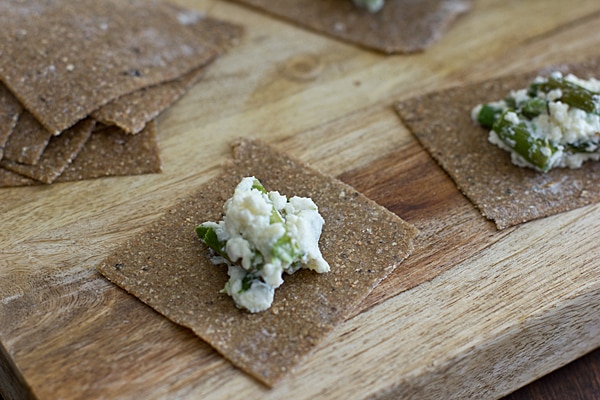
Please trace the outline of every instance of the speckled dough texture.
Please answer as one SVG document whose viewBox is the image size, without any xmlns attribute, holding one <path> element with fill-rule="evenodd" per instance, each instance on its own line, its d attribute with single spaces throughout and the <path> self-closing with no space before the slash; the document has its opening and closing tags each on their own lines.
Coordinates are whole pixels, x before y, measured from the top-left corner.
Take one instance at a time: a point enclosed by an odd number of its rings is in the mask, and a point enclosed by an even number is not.
<svg viewBox="0 0 600 400">
<path fill-rule="evenodd" d="M 23 110 L 20 115 L 5 145 L 3 158 L 1 159 L 29 165 L 33 165 L 37 163 L 53 135 L 45 127 L 41 125 L 33 115 L 26 110 Z"/>
<path fill-rule="evenodd" d="M 133 134 L 140 132 L 146 125 L 148 121 L 152 120 L 178 100 L 189 88 L 199 81 L 206 69 L 202 67 L 189 72 L 181 77 L 171 81 L 147 87 L 125 95 L 119 98 L 114 100 L 92 113 L 92 117 L 102 123 L 119 127 L 124 131 Z"/>
<path fill-rule="evenodd" d="M 409 53 L 423 50 L 438 40 L 458 16 L 470 10 L 471 0 L 387 0 L 382 10 L 376 13 L 371 13 L 354 5 L 350 0 L 231 0 L 246 4 L 311 29 L 345 41 L 386 53 Z"/>
<path fill-rule="evenodd" d="M 4 168 L 0 167 L 0 188 L 11 187 L 31 186 L 40 184 L 40 182 Z"/>
<path fill-rule="evenodd" d="M 50 0 L 41 2 L 36 0 L 7 0 L 0 3 L 0 78 L 25 107 L 53 134 L 60 133 L 108 102 L 120 96 L 147 86 L 174 79 L 212 60 L 217 53 L 212 45 L 190 30 L 189 25 L 199 18 L 196 13 L 182 12 L 158 0 Z"/>
<path fill-rule="evenodd" d="M 53 182 L 68 182 L 112 176 L 126 176 L 161 172 L 162 166 L 157 139 L 156 122 L 151 120 L 142 131 L 135 135 L 129 134 L 113 126 L 105 127 L 93 132 L 77 156 Z M 5 187 L 30 186 L 44 183 L 0 167 L 0 188 Z"/>
<path fill-rule="evenodd" d="M 138 133 L 143 129 L 147 122 L 154 119 L 163 111 L 171 106 L 191 87 L 199 81 L 211 64 L 207 64 L 191 71 L 182 76 L 170 81 L 150 86 L 122 96 L 110 102 L 92 113 L 92 117 L 105 124 L 117 126 L 129 133 Z M 228 49 L 236 44 L 244 31 L 241 27 L 217 19 L 191 14 L 187 14 L 192 16 L 188 27 L 192 33 L 198 35 L 211 44 L 218 53 L 223 53 Z M 184 11 L 172 6 L 174 12 L 184 13 Z"/>
<path fill-rule="evenodd" d="M 159 172 L 162 167 L 157 146 L 155 118 L 176 101 L 193 85 L 199 81 L 210 63 L 239 41 L 244 30 L 239 26 L 164 2 L 153 0 L 86 0 L 75 2 L 63 0 L 9 0 L 0 4 L 0 78 L 5 84 L 0 84 L 0 187 L 25 186 L 110 176 Z M 91 130 L 97 120 L 112 127 L 91 136 Z M 136 138 L 124 137 L 125 133 L 139 133 Z"/>
<path fill-rule="evenodd" d="M 114 126 L 110 126 L 94 132 L 76 158 L 56 181 L 60 182 L 73 181 L 111 176 L 126 176 L 161 172 L 162 164 L 157 140 L 156 121 L 150 121 L 141 132 L 135 135 L 129 134 Z"/>
<path fill-rule="evenodd" d="M 184 199 L 139 235 L 123 244 L 97 268 L 102 274 L 171 320 L 192 330 L 237 366 L 267 385 L 273 385 L 306 356 L 338 324 L 345 320 L 351 312 L 410 252 L 416 231 L 414 227 L 338 180 L 325 176 L 257 141 L 240 140 L 233 144 L 234 161 L 226 167 L 226 173 L 207 183 L 196 193 Z M 208 248 L 196 237 L 195 226 L 205 221 L 220 219 L 224 202 L 231 194 L 243 176 L 256 176 L 270 190 L 278 190 L 281 194 L 312 197 L 325 220 L 320 246 L 324 256 L 331 266 L 331 272 L 322 275 L 304 269 L 291 276 L 284 276 L 285 283 L 277 289 L 272 307 L 265 312 L 253 314 L 237 309 L 230 297 L 220 292 L 228 278 L 225 267 L 210 264 Z"/>
<path fill-rule="evenodd" d="M 2 159 L 4 153 L 4 149 L 8 139 L 12 132 L 17 122 L 22 111 L 22 107 L 20 103 L 0 81 L 0 159 Z"/>
<path fill-rule="evenodd" d="M 532 220 L 553 215 L 600 201 L 600 162 L 586 162 L 581 169 L 554 169 L 545 174 L 511 164 L 509 153 L 488 142 L 488 131 L 471 120 L 470 113 L 473 107 L 481 103 L 503 99 L 511 90 L 525 87 L 535 76 L 545 75 L 554 70 L 573 73 L 582 78 L 600 77 L 600 60 L 594 60 L 582 64 L 551 66 L 538 71 L 517 76 L 510 76 L 424 95 L 397 104 L 398 113 L 423 146 L 450 176 L 459 188 L 487 218 L 494 221 L 499 230 Z"/>
<path fill-rule="evenodd" d="M 0 161 L 0 166 L 4 168 L 46 184 L 54 182 L 77 156 L 89 138 L 96 121 L 90 119 L 86 119 L 79 122 L 73 127 L 68 129 L 60 135 L 52 137 L 43 153 L 38 161 L 35 165 L 28 165 L 6 160 Z"/>
</svg>

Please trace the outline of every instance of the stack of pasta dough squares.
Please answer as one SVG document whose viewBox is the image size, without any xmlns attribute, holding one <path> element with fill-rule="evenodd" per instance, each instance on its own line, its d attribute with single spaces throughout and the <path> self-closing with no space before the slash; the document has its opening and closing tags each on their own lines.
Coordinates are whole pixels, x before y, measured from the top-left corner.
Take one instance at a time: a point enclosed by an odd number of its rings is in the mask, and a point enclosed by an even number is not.
<svg viewBox="0 0 600 400">
<path fill-rule="evenodd" d="M 200 80 L 207 67 L 238 40 L 242 32 L 241 27 L 157 0 L 46 0 L 9 0 L 0 2 L 0 187 L 20 186 L 96 178 L 103 176 L 130 175 L 160 172 L 161 163 L 157 141 L 156 117 L 173 104 L 192 86 Z"/>
</svg>

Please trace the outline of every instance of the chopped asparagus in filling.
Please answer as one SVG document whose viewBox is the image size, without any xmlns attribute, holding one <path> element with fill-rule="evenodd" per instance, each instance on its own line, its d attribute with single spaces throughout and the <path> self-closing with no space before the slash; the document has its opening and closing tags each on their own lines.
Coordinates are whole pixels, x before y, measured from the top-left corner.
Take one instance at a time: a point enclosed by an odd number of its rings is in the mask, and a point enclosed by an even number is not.
<svg viewBox="0 0 600 400">
<path fill-rule="evenodd" d="M 472 111 L 472 118 L 484 127 L 490 129 L 489 138 L 490 142 L 511 153 L 511 159 L 514 164 L 544 172 L 557 167 L 579 168 L 586 160 L 600 160 L 600 81 L 595 79 L 583 80 L 571 74 L 564 76 L 559 72 L 554 72 L 548 78 L 538 77 L 526 88 L 510 92 L 505 99 L 476 106 Z"/>
<path fill-rule="evenodd" d="M 291 274 L 302 268 L 308 268 L 320 273 L 329 271 L 329 265 L 323 258 L 318 247 L 318 242 L 324 222 L 314 202 L 309 198 L 296 197 L 288 198 L 276 192 L 267 192 L 261 183 L 254 177 L 247 177 L 242 180 L 235 190 L 233 197 L 227 200 L 224 206 L 224 218 L 218 222 L 205 222 L 196 227 L 196 232 L 201 240 L 213 251 L 212 263 L 228 265 L 229 280 L 223 290 L 233 298 L 238 307 L 254 312 L 264 311 L 270 307 L 274 296 L 274 290 L 283 283 L 282 272 Z"/>
</svg>

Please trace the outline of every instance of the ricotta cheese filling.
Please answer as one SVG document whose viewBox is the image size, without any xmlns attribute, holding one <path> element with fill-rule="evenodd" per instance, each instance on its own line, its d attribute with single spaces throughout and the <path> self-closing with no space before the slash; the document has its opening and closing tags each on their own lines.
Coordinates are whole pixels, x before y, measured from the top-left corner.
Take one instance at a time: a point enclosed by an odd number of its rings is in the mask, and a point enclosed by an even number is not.
<svg viewBox="0 0 600 400">
<path fill-rule="evenodd" d="M 586 160 L 600 160 L 600 81 L 593 78 L 588 80 L 581 79 L 571 74 L 564 76 L 559 72 L 554 72 L 547 77 L 537 77 L 528 88 L 511 91 L 505 99 L 476 106 L 472 111 L 471 118 L 490 130 L 489 135 L 490 142 L 511 153 L 511 160 L 515 165 L 532 168 L 544 172 L 557 167 L 579 168 Z"/>
<path fill-rule="evenodd" d="M 214 253 L 211 259 L 214 264 L 225 264 L 228 269 L 229 280 L 225 285 L 223 291 L 232 297 L 237 306 L 253 313 L 263 311 L 269 308 L 273 301 L 275 289 L 283 283 L 283 273 L 292 274 L 301 268 L 313 270 L 318 273 L 328 272 L 330 267 L 321 254 L 318 244 L 324 222 L 315 203 L 309 198 L 295 196 L 288 198 L 276 191 L 267 192 L 259 181 L 253 177 L 245 177 L 237 186 L 232 197 L 225 202 L 223 209 L 224 215 L 220 222 L 204 222 L 195 229 L 199 236 Z"/>
</svg>

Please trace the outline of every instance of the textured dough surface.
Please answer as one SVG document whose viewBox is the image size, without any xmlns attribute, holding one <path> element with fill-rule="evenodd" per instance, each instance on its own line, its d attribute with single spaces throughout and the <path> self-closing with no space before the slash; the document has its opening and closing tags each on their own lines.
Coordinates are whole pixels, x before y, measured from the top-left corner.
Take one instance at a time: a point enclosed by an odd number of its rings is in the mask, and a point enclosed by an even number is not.
<svg viewBox="0 0 600 400">
<path fill-rule="evenodd" d="M 46 147 L 38 161 L 33 165 L 28 165 L 6 160 L 0 161 L 0 166 L 4 168 L 46 184 L 53 183 L 76 157 L 90 137 L 95 121 L 90 119 L 86 119 L 79 122 L 73 127 L 68 129 L 60 135 L 51 137 Z"/>
<path fill-rule="evenodd" d="M 35 0 L 12 0 L 0 2 L 0 78 L 28 110 L 53 134 L 58 134 L 111 100 L 144 87 L 176 78 L 212 60 L 217 52 L 211 44 L 189 29 L 193 14 L 179 12 L 176 8 L 157 0 L 50 0 L 42 2 Z"/>
<path fill-rule="evenodd" d="M 54 182 L 67 182 L 113 176 L 125 176 L 160 172 L 162 168 L 160 153 L 156 136 L 157 134 L 155 121 L 150 121 L 142 131 L 135 135 L 131 135 L 113 126 L 100 129 L 92 133 L 77 156 Z M 4 168 L 0 168 L 0 187 L 31 186 L 43 183 Z"/>
<path fill-rule="evenodd" d="M 386 53 L 409 53 L 423 50 L 440 38 L 457 16 L 468 11 L 471 6 L 470 0 L 387 0 L 382 10 L 373 14 L 355 6 L 350 0 L 233 0 L 259 9 L 300 25 L 342 40 Z"/>
<path fill-rule="evenodd" d="M 192 330 L 237 366 L 268 385 L 272 385 L 294 367 L 338 324 L 345 320 L 353 310 L 410 252 L 416 231 L 414 227 L 338 180 L 323 175 L 259 142 L 242 140 L 233 145 L 234 159 L 223 175 L 207 183 L 196 193 L 184 199 L 139 235 L 123 244 L 97 268 L 102 274 L 171 320 Z M 320 275 L 306 269 L 284 278 L 285 282 L 276 292 L 273 306 L 265 312 L 253 314 L 238 309 L 230 297 L 220 292 L 227 280 L 226 268 L 210 263 L 208 248 L 197 238 L 194 227 L 202 222 L 219 220 L 225 200 L 231 196 L 235 187 L 244 176 L 256 176 L 268 190 L 277 190 L 282 194 L 312 197 L 325 220 L 320 246 L 324 256 L 331 266 L 331 272 Z"/>
<path fill-rule="evenodd" d="M 122 96 L 108 103 L 92 113 L 92 117 L 105 124 L 117 126 L 129 133 L 139 133 L 148 121 L 152 120 L 178 100 L 186 91 L 200 80 L 210 65 L 208 64 L 195 69 L 176 79 L 143 88 Z M 197 16 L 195 21 L 188 25 L 191 31 L 211 44 L 218 53 L 222 53 L 234 46 L 243 34 L 243 30 L 240 26 L 216 19 L 203 16 Z"/>
<path fill-rule="evenodd" d="M 404 101 L 397 105 L 397 112 L 422 145 L 455 182 L 457 186 L 487 218 L 494 221 L 499 230 L 535 219 L 549 216 L 600 201 L 600 162 L 587 162 L 579 169 L 558 168 L 544 174 L 531 169 L 518 167 L 511 163 L 509 153 L 488 142 L 488 131 L 472 121 L 470 115 L 472 108 L 481 103 L 494 101 L 504 98 L 511 90 L 526 87 L 531 80 L 539 75 L 545 75 L 554 70 L 573 73 L 581 78 L 600 77 L 600 64 L 598 59 L 577 65 L 562 65 L 516 76 L 510 76 L 428 94 Z"/>
<path fill-rule="evenodd" d="M 17 122 L 22 111 L 22 107 L 20 103 L 0 81 L 0 160 L 3 157 L 5 146 Z"/>
</svg>

